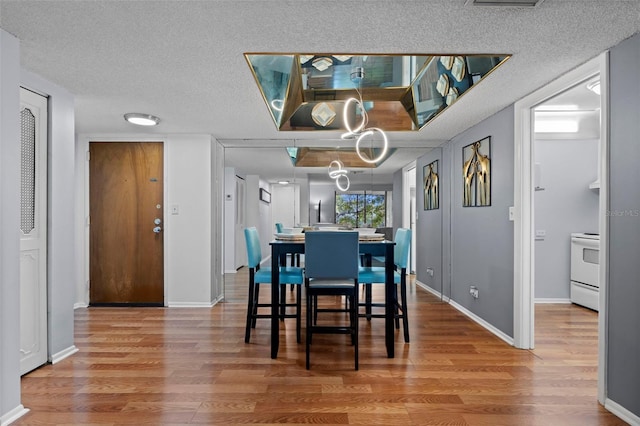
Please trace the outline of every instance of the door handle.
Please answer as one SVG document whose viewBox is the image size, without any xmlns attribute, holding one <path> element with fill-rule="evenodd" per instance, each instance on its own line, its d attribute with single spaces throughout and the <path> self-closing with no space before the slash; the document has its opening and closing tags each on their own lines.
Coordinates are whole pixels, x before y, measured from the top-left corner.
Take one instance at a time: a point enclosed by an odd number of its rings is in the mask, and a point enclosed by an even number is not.
<svg viewBox="0 0 640 426">
<path fill-rule="evenodd" d="M 156 234 L 161 232 L 162 230 L 163 229 L 159 226 L 157 226 L 153 228 L 153 232 L 156 233 Z"/>
</svg>

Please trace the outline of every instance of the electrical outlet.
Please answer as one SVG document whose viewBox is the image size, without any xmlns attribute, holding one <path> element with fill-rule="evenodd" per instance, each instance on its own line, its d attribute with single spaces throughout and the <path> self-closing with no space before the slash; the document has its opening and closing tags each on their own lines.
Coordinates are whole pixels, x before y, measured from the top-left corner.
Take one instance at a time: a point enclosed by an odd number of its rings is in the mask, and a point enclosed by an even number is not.
<svg viewBox="0 0 640 426">
<path fill-rule="evenodd" d="M 470 294 L 471 294 L 473 298 L 477 299 L 479 296 L 479 292 L 477 287 L 475 286 L 471 286 L 470 289 Z"/>
<path fill-rule="evenodd" d="M 434 272 L 433 268 L 427 268 L 426 272 L 427 272 L 428 275 L 432 277 L 434 276 Z"/>
</svg>

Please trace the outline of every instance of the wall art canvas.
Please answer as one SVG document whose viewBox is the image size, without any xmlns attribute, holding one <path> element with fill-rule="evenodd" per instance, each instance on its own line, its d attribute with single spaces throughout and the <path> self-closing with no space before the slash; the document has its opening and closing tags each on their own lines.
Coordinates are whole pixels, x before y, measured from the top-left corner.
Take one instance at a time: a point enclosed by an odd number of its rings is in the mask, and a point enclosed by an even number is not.
<svg viewBox="0 0 640 426">
<path fill-rule="evenodd" d="M 491 137 L 488 136 L 462 148 L 463 163 L 462 167 L 463 181 L 463 207 L 482 207 L 491 205 Z"/>
<path fill-rule="evenodd" d="M 423 179 L 424 201 L 424 210 L 433 210 L 439 208 L 439 195 L 438 160 L 436 160 L 428 164 L 423 167 Z"/>
</svg>

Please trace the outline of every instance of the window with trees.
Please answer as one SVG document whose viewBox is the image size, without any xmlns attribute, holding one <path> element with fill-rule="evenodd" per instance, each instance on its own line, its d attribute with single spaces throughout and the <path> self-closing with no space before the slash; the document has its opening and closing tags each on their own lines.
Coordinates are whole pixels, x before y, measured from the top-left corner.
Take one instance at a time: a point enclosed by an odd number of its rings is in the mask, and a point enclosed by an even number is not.
<svg viewBox="0 0 640 426">
<path fill-rule="evenodd" d="M 335 223 L 342 226 L 347 226 L 355 228 L 366 227 L 378 228 L 386 226 L 386 191 L 351 191 L 349 192 L 336 192 L 335 213 Z"/>
</svg>

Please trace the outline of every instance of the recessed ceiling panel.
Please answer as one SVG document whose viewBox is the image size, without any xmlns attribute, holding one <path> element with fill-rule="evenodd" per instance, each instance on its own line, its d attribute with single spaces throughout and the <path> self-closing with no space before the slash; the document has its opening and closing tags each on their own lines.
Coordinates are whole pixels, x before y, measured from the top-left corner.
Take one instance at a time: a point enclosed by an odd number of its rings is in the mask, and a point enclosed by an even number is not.
<svg viewBox="0 0 640 426">
<path fill-rule="evenodd" d="M 427 54 L 413 55 L 388 55 L 380 54 L 360 55 L 338 54 L 274 54 L 246 53 L 246 58 L 276 126 L 280 131 L 329 130 L 345 129 L 345 120 L 350 124 L 361 121 L 363 113 L 359 108 L 344 108 L 347 99 L 352 98 L 362 100 L 369 126 L 379 127 L 387 131 L 418 131 L 456 101 L 468 90 L 507 59 L 509 55 L 457 55 L 443 56 Z"/>
</svg>

